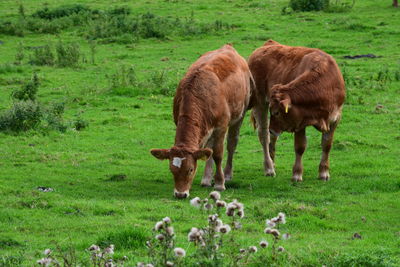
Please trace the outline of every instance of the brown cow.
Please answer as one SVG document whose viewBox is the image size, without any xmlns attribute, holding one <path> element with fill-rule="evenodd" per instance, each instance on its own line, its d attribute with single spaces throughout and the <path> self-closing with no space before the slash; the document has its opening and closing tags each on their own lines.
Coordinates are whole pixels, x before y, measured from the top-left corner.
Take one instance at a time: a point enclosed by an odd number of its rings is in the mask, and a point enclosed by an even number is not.
<svg viewBox="0 0 400 267">
<path fill-rule="evenodd" d="M 252 77 L 247 63 L 236 51 L 231 45 L 226 45 L 221 48 L 202 55 L 190 68 L 179 84 L 174 100 L 173 114 L 175 123 L 177 126 L 174 146 L 170 149 L 155 149 L 151 150 L 152 155 L 161 160 L 170 159 L 170 170 L 173 174 L 175 182 L 174 195 L 179 198 L 185 198 L 189 196 L 189 192 L 196 171 L 198 159 L 207 160 L 205 171 L 201 184 L 205 186 L 211 186 L 214 160 L 216 167 L 215 177 L 215 190 L 225 190 L 225 180 L 232 179 L 232 164 L 233 154 L 238 142 L 239 130 L 250 99 Z M 223 145 L 227 129 L 229 128 L 227 145 L 228 157 L 224 172 L 222 171 Z"/>
<path fill-rule="evenodd" d="M 303 166 L 302 157 L 306 147 L 305 127 L 312 126 L 322 132 L 322 156 L 319 168 L 319 178 L 323 180 L 329 180 L 329 154 L 333 139 L 334 132 L 341 117 L 341 112 L 345 97 L 345 84 L 341 73 L 334 59 L 329 55 L 318 49 L 282 45 L 270 39 L 262 47 L 255 50 L 249 58 L 249 66 L 256 84 L 256 96 L 257 102 L 253 109 L 253 115 L 258 126 L 260 139 L 264 149 L 264 157 L 266 165 L 266 172 L 272 173 L 274 165 L 269 165 L 268 159 L 274 160 L 276 142 L 281 131 L 295 132 L 295 146 L 296 158 L 293 170 L 293 181 L 302 181 Z M 269 129 L 271 140 L 269 141 L 269 134 L 265 132 L 268 127 L 267 115 L 268 111 L 268 103 L 271 114 Z M 265 145 L 269 143 L 269 148 Z"/>
</svg>

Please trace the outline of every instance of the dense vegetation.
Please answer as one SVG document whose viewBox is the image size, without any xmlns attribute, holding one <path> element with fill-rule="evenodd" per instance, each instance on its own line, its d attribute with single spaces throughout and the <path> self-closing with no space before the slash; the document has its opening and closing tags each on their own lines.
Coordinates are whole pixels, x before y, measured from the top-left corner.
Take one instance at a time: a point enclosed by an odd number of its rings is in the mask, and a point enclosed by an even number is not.
<svg viewBox="0 0 400 267">
<path fill-rule="evenodd" d="M 177 84 L 189 66 L 203 53 L 231 42 L 244 58 L 270 38 L 285 44 L 320 48 L 334 56 L 341 68 L 347 84 L 347 97 L 342 120 L 336 133 L 331 159 L 331 180 L 326 183 L 316 180 L 320 151 L 320 133 L 313 129 L 307 130 L 308 148 L 304 156 L 304 183 L 292 184 L 290 180 L 294 156 L 292 134 L 284 134 L 277 143 L 276 178 L 263 177 L 261 147 L 249 123 L 244 123 L 235 160 L 234 178 L 222 195 L 228 202 L 237 199 L 244 204 L 246 212 L 242 220 L 243 228 L 235 234 L 235 242 L 225 243 L 227 252 L 257 244 L 264 237 L 265 220 L 283 211 L 287 216 L 287 223 L 281 227 L 292 236 L 281 243 L 286 252 L 274 264 L 284 266 L 398 266 L 400 262 L 400 234 L 398 229 L 400 217 L 400 168 L 398 162 L 400 155 L 400 63 L 398 18 L 400 10 L 392 7 L 390 1 L 339 1 L 332 1 L 320 11 L 298 12 L 293 3 L 302 1 L 275 0 L 201 1 L 190 0 L 116 1 L 17 1 L 5 0 L 0 2 L 0 182 L 0 266 L 33 266 L 47 247 L 75 256 L 78 261 L 87 261 L 91 254 L 85 250 L 93 243 L 103 247 L 115 244 L 114 259 L 125 260 L 127 267 L 148 260 L 144 243 L 152 237 L 151 227 L 165 216 L 172 218 L 176 236 L 175 244 L 186 249 L 189 255 L 196 250 L 186 240 L 191 227 L 206 226 L 205 215 L 189 206 L 189 200 L 181 201 L 172 198 L 173 182 L 166 163 L 155 160 L 149 153 L 150 148 L 166 148 L 172 145 L 175 127 L 172 120 L 172 97 Z M 198 186 L 203 167 L 201 163 L 191 195 L 206 198 L 211 190 Z M 248 260 L 247 265 L 260 266 L 263 258 L 256 256 Z"/>
</svg>

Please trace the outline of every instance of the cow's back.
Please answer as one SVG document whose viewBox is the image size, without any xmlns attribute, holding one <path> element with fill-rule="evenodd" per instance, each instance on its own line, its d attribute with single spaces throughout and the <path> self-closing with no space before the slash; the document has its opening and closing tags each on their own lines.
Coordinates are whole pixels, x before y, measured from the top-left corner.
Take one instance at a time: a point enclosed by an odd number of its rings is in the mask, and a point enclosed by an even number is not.
<svg viewBox="0 0 400 267">
<path fill-rule="evenodd" d="M 179 116 L 188 111 L 191 102 L 195 102 L 203 113 L 207 113 L 208 124 L 225 123 L 225 121 L 221 121 L 220 117 L 226 117 L 225 119 L 230 120 L 242 115 L 243 109 L 247 108 L 250 92 L 250 79 L 251 75 L 247 63 L 236 51 L 231 45 L 225 45 L 220 49 L 206 53 L 199 58 L 195 63 L 193 63 L 184 77 L 179 83 L 174 100 L 174 119 L 176 124 Z"/>
</svg>

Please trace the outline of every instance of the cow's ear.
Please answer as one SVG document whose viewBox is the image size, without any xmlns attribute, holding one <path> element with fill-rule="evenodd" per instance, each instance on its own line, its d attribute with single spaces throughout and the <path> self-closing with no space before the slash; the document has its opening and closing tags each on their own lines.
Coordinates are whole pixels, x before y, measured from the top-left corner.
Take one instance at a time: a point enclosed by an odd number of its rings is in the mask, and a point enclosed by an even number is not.
<svg viewBox="0 0 400 267">
<path fill-rule="evenodd" d="M 160 160 L 169 159 L 170 151 L 171 150 L 165 149 L 153 149 L 150 151 L 153 156 Z"/>
<path fill-rule="evenodd" d="M 194 158 L 197 160 L 201 159 L 202 160 L 208 160 L 212 154 L 213 152 L 212 150 L 208 148 L 203 148 L 205 149 L 200 149 L 193 153 Z"/>
<path fill-rule="evenodd" d="M 282 107 L 285 111 L 285 113 L 288 113 L 289 109 L 291 106 L 291 100 L 288 98 L 286 98 L 280 101 L 281 108 Z"/>
</svg>

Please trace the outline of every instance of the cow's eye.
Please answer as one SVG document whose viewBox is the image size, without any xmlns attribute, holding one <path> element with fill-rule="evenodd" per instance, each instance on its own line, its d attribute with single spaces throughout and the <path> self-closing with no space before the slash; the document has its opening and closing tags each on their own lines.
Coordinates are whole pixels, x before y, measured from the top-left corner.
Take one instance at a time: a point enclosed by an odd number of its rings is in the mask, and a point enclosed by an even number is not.
<svg viewBox="0 0 400 267">
<path fill-rule="evenodd" d="M 189 174 L 192 174 L 193 170 L 193 168 L 190 168 L 188 171 Z"/>
</svg>

